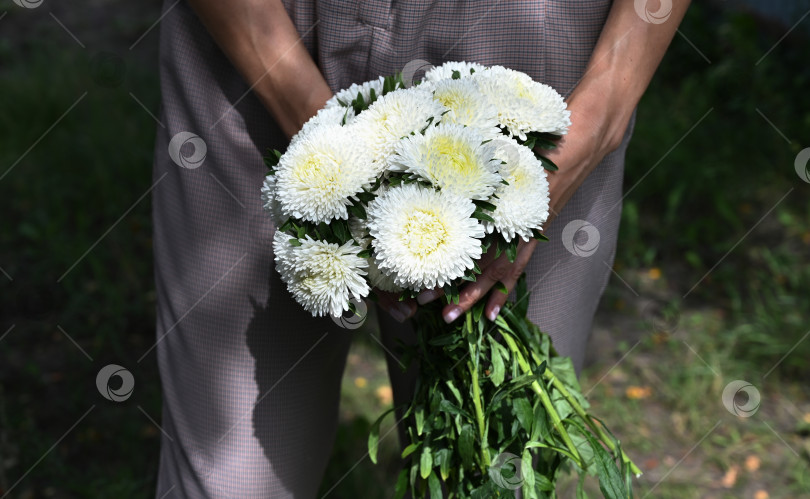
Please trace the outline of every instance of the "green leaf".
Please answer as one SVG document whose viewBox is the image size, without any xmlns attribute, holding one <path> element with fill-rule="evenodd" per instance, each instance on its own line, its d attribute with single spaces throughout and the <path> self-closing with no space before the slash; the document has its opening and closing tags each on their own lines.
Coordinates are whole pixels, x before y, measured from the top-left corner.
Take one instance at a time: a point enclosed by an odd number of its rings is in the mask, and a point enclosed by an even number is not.
<svg viewBox="0 0 810 499">
<path fill-rule="evenodd" d="M 439 466 L 441 476 L 442 480 L 446 480 L 449 476 L 451 468 L 451 464 L 452 452 L 450 448 L 444 448 L 434 453 L 434 465 Z"/>
<path fill-rule="evenodd" d="M 539 241 L 548 242 L 549 238 L 543 234 L 540 230 L 536 229 L 532 229 L 532 232 L 533 238 Z"/>
<path fill-rule="evenodd" d="M 408 472 L 406 469 L 402 469 L 399 474 L 395 487 L 395 499 L 402 499 L 405 495 L 407 491 L 408 483 Z"/>
<path fill-rule="evenodd" d="M 489 378 L 496 387 L 500 386 L 503 382 L 505 377 L 505 366 L 501 351 L 498 347 L 496 340 L 493 339 L 492 336 L 487 336 L 491 346 L 491 351 L 490 355 L 492 363 L 491 370 Z"/>
<path fill-rule="evenodd" d="M 484 209 L 490 211 L 495 211 L 497 207 L 493 204 L 483 200 L 473 200 L 474 204 L 479 208 Z"/>
<path fill-rule="evenodd" d="M 407 446 L 402 452 L 401 457 L 404 459 L 414 452 L 415 451 L 420 447 L 422 442 L 415 442 L 417 443 L 412 443 Z"/>
<path fill-rule="evenodd" d="M 443 499 L 443 494 L 440 481 L 436 475 L 435 472 L 431 472 L 428 478 L 428 484 L 430 492 L 430 498 Z"/>
<path fill-rule="evenodd" d="M 543 166 L 546 170 L 553 171 L 558 171 L 559 169 L 557 165 L 554 162 L 547 158 L 543 156 L 537 155 L 537 157 L 541 162 Z"/>
<path fill-rule="evenodd" d="M 551 433 L 546 411 L 542 404 L 538 401 L 535 406 L 533 412 L 533 423 L 531 437 L 531 441 L 543 441 L 547 439 Z"/>
<path fill-rule="evenodd" d="M 357 255 L 362 258 L 369 258 L 372 254 L 372 250 L 371 248 L 367 248 L 365 249 L 360 251 Z"/>
<path fill-rule="evenodd" d="M 508 295 L 509 291 L 504 283 L 500 281 L 497 281 L 493 286 L 496 290 L 504 294 Z"/>
<path fill-rule="evenodd" d="M 457 70 L 453 70 L 452 73 L 452 79 L 455 80 L 460 79 L 461 77 L 461 75 L 459 71 Z"/>
<path fill-rule="evenodd" d="M 417 435 L 422 435 L 424 426 L 425 416 L 425 411 L 423 405 L 419 405 L 416 409 L 414 414 L 415 416 L 415 420 Z"/>
<path fill-rule="evenodd" d="M 350 214 L 360 219 L 366 219 L 367 215 L 364 206 L 360 203 L 355 203 L 348 206 L 347 209 Z"/>
<path fill-rule="evenodd" d="M 535 478 L 532 459 L 532 455 L 529 448 L 525 448 L 523 451 L 521 461 L 521 472 L 523 483 L 524 497 L 533 496 L 537 494 L 533 494 L 535 486 Z"/>
<path fill-rule="evenodd" d="M 375 199 L 376 198 L 376 194 L 366 191 L 362 191 L 356 195 L 359 200 L 365 203 L 369 203 Z"/>
<path fill-rule="evenodd" d="M 431 450 L 429 446 L 425 446 L 422 451 L 420 458 L 420 476 L 424 479 L 428 478 L 431 473 L 432 468 L 433 464 L 432 458 L 432 454 Z"/>
<path fill-rule="evenodd" d="M 473 212 L 472 217 L 481 220 L 489 221 L 494 223 L 495 221 L 491 216 L 480 209 L 477 209 Z"/>
<path fill-rule="evenodd" d="M 596 468 L 596 473 L 599 479 L 600 490 L 601 490 L 606 499 L 623 499 L 628 497 L 628 492 L 614 460 L 590 432 L 585 432 L 585 435 L 590 442 L 594 452 L 594 464 Z"/>
<path fill-rule="evenodd" d="M 457 334 L 452 333 L 450 334 L 445 334 L 432 338 L 428 342 L 428 344 L 434 346 L 442 346 L 451 345 L 459 341 L 462 338 Z"/>
<path fill-rule="evenodd" d="M 282 155 L 282 153 L 275 149 L 271 149 L 273 150 L 268 150 L 268 155 L 264 157 L 264 161 L 267 166 L 272 170 L 276 167 Z"/>
<path fill-rule="evenodd" d="M 476 322 L 480 322 L 486 303 L 484 300 L 480 300 L 472 307 L 473 320 Z"/>
<path fill-rule="evenodd" d="M 462 399 L 460 391 L 455 387 L 455 385 L 452 380 L 448 380 L 447 379 L 446 384 L 448 388 L 454 396 L 459 403 L 460 404 L 462 403 Z"/>
<path fill-rule="evenodd" d="M 510 263 L 516 261 L 518 241 L 520 239 L 516 237 L 516 238 L 511 241 L 507 247 L 506 252 L 507 257 Z"/>
<path fill-rule="evenodd" d="M 334 220 L 331 224 L 333 234 L 339 239 L 341 244 L 345 243 L 351 238 L 351 234 L 348 228 L 347 222 L 342 220 Z"/>
<path fill-rule="evenodd" d="M 292 246 L 297 247 L 302 245 L 302 244 L 299 239 L 295 238 L 293 238 L 289 240 L 289 244 Z"/>
<path fill-rule="evenodd" d="M 515 398 L 512 402 L 513 411 L 523 429 L 530 435 L 532 434 L 532 427 L 534 416 L 532 406 L 526 398 Z"/>
<path fill-rule="evenodd" d="M 535 485 L 539 490 L 544 491 L 555 491 L 555 484 L 545 475 L 534 470 Z"/>
<path fill-rule="evenodd" d="M 382 421 L 386 416 L 394 411 L 393 407 L 384 412 L 371 426 L 368 441 L 368 446 L 369 456 L 372 462 L 376 464 L 377 462 L 377 455 L 379 439 L 380 425 Z"/>
<path fill-rule="evenodd" d="M 439 410 L 454 415 L 461 415 L 469 420 L 473 420 L 473 417 L 466 411 L 458 407 L 448 400 L 445 399 L 441 401 L 439 406 Z"/>
<path fill-rule="evenodd" d="M 576 492 L 576 499 L 588 499 L 584 489 L 584 483 L 586 475 L 585 473 L 580 473 Z"/>
<path fill-rule="evenodd" d="M 475 435 L 472 426 L 466 423 L 462 428 L 461 432 L 458 438 L 458 444 L 463 463 L 466 468 L 471 468 L 473 465 L 475 439 Z"/>
</svg>

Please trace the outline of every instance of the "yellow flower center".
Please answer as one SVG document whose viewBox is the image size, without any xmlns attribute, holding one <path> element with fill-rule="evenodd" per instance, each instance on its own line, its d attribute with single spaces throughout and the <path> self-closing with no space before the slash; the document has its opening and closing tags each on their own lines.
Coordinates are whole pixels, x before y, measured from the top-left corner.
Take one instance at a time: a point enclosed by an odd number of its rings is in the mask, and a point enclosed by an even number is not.
<svg viewBox="0 0 810 499">
<path fill-rule="evenodd" d="M 406 248 L 413 254 L 420 257 L 427 257 L 444 244 L 448 236 L 447 228 L 440 218 L 432 211 L 423 209 L 416 209 L 408 218 L 404 226 L 404 239 Z"/>
<path fill-rule="evenodd" d="M 318 190 L 324 193 L 332 193 L 337 185 L 340 175 L 340 163 L 335 157 L 330 154 L 322 152 L 315 152 L 306 157 L 295 169 L 293 173 L 296 179 L 302 184 Z"/>
<path fill-rule="evenodd" d="M 432 151 L 437 155 L 436 161 L 431 162 L 428 166 L 427 173 L 431 179 L 439 181 L 451 181 L 455 178 L 468 176 L 478 170 L 478 165 L 472 149 L 462 142 L 445 136 L 437 136 L 432 140 L 431 147 Z"/>
</svg>

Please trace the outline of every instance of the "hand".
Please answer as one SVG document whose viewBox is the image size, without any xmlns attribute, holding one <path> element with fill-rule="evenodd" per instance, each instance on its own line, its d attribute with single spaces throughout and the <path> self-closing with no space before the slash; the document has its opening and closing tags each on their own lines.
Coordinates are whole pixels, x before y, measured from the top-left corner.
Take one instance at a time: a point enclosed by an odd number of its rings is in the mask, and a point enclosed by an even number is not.
<svg viewBox="0 0 810 499">
<path fill-rule="evenodd" d="M 548 174 L 550 194 L 550 214 L 544 226 L 547 227 L 580 185 L 605 155 L 620 145 L 633 109 L 620 99 L 606 99 L 605 82 L 595 75 L 583 80 L 568 99 L 572 125 L 567 135 L 558 142 L 558 148 L 543 153 L 559 166 L 559 170 Z M 539 241 L 519 241 L 517 256 L 513 263 L 504 254 L 494 259 L 494 246 L 479 262 L 482 272 L 474 283 L 467 284 L 460 290 L 459 303 L 446 305 L 442 312 L 445 321 L 451 323 L 486 295 L 500 281 L 510 293 L 527 265 Z M 490 294 L 484 312 L 487 318 L 494 321 L 507 299 L 507 293 L 499 291 Z M 425 304 L 441 296 L 442 292 L 434 289 L 421 292 L 417 299 L 420 304 Z"/>
<path fill-rule="evenodd" d="M 375 288 L 374 292 L 378 299 L 378 306 L 384 310 L 396 320 L 402 323 L 415 314 L 417 307 L 415 300 L 410 298 L 400 301 L 398 294 L 382 291 Z"/>
</svg>

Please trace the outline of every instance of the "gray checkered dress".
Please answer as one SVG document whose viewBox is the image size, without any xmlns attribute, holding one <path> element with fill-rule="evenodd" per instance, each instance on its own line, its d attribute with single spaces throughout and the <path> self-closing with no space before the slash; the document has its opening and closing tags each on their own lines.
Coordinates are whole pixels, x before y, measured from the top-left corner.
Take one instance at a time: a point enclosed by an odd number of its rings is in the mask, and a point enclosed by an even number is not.
<svg viewBox="0 0 810 499">
<path fill-rule="evenodd" d="M 163 427 L 157 497 L 310 498 L 316 495 L 335 434 L 340 384 L 351 334 L 328 319 L 313 319 L 292 300 L 274 270 L 271 243 L 273 228 L 261 206 L 259 192 L 265 170 L 261 157 L 268 147 L 284 148 L 285 137 L 186 4 L 167 0 L 161 27 L 160 69 L 162 96 L 161 122 L 156 141 L 153 201 L 155 277 L 157 294 L 157 352 L 163 388 Z M 490 1 L 285 0 L 288 12 L 333 90 L 402 69 L 410 60 L 421 59 L 437 64 L 449 59 L 504 65 L 524 72 L 568 95 L 582 74 L 610 8 L 608 0 Z M 619 221 L 623 160 L 626 143 L 596 168 L 549 229 L 551 242 L 540 244 L 527 270 L 532 288 L 531 318 L 552 336 L 557 349 L 581 364 L 595 309 L 608 279 L 615 249 Z M 562 243 L 561 230 L 573 220 L 589 220 L 599 231 L 599 247 L 590 257 L 577 256 Z M 195 168 L 182 168 L 169 156 L 170 140 L 182 131 L 197 135 L 205 141 L 205 159 Z M 390 345 L 394 337 L 407 337 L 409 330 L 380 315 L 384 341 Z M 392 372 L 396 402 L 406 400 L 408 383 Z M 180 153 L 190 155 L 196 146 L 189 142 Z"/>
</svg>

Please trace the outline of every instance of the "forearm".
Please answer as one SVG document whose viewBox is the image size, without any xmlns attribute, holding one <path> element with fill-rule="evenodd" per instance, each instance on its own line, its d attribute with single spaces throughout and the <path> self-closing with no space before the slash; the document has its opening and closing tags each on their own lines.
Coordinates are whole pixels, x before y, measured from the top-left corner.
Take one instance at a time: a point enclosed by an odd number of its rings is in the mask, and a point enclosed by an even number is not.
<svg viewBox="0 0 810 499">
<path fill-rule="evenodd" d="M 300 36 L 279 0 L 243 0 L 231 2 L 222 2 L 214 0 L 189 0 L 190 4 L 222 50 L 278 123 L 285 134 L 290 137 L 300 129 L 302 124 L 319 110 L 332 93 L 318 68 L 300 41 Z"/>
<path fill-rule="evenodd" d="M 677 30 L 690 3 L 690 0 L 675 0 L 668 18 L 664 22 L 657 24 L 645 21 L 635 9 L 634 0 L 615 0 L 582 80 L 592 86 L 596 81 L 600 84 L 603 93 L 614 110 L 620 110 L 628 119 L 650 82 Z"/>
<path fill-rule="evenodd" d="M 549 174 L 553 213 L 549 221 L 556 215 L 605 155 L 619 147 L 633 112 L 646 89 L 677 29 L 689 4 L 689 0 L 674 0 L 669 18 L 661 24 L 648 23 L 637 14 L 633 0 L 615 0 L 584 75 L 568 99 L 572 123 L 571 131 L 560 142 L 560 147 L 549 153 L 549 157 L 561 166 L 560 170 Z"/>
</svg>

